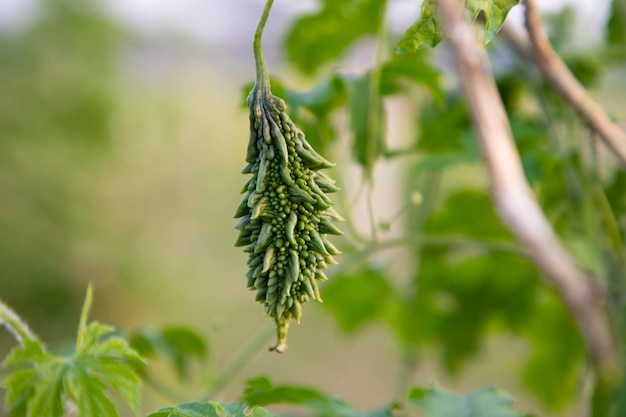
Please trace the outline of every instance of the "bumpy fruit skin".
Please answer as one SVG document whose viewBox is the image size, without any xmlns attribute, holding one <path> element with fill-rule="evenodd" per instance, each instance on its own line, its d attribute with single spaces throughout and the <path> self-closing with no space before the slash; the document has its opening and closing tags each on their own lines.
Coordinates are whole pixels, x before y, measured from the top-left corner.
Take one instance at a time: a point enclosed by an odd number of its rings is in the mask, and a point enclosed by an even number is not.
<svg viewBox="0 0 626 417">
<path fill-rule="evenodd" d="M 334 166 L 317 153 L 306 140 L 304 134 L 289 118 L 284 101 L 272 95 L 268 88 L 255 86 L 247 100 L 250 111 L 250 135 L 246 159 L 247 164 L 242 173 L 252 175 L 241 191 L 245 194 L 234 217 L 240 219 L 235 228 L 241 231 L 236 244 L 248 253 L 247 287 L 256 291 L 256 300 L 264 305 L 266 314 L 273 318 L 277 331 L 277 343 L 270 350 L 281 352 L 286 348 L 286 338 L 290 319 L 300 321 L 302 305 L 310 299 L 321 301 L 317 282 L 328 279 L 323 271 L 328 265 L 336 263 L 332 256 L 340 253 L 326 238 L 327 234 L 341 235 L 342 233 L 332 222 L 343 220 L 332 208 L 332 203 L 325 193 L 335 192 L 339 190 L 334 181 L 319 170 Z"/>
</svg>

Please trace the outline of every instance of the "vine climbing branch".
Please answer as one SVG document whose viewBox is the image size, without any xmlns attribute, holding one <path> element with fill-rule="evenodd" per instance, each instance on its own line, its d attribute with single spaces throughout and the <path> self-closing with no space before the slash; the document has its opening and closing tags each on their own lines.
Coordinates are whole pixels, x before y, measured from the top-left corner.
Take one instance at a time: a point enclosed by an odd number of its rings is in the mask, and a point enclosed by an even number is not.
<svg viewBox="0 0 626 417">
<path fill-rule="evenodd" d="M 614 387 L 620 377 L 619 359 L 604 305 L 605 292 L 583 273 L 562 247 L 545 216 L 533 196 L 525 178 L 519 155 L 515 147 L 510 126 L 491 71 L 487 55 L 483 46 L 477 41 L 475 32 L 463 17 L 463 12 L 458 0 L 438 0 L 439 11 L 452 47 L 456 66 L 467 98 L 474 125 L 480 139 L 483 155 L 489 170 L 492 188 L 492 197 L 500 217 L 521 243 L 527 248 L 529 255 L 559 293 L 578 325 L 590 356 L 597 369 L 601 384 Z"/>
<path fill-rule="evenodd" d="M 555 52 L 545 34 L 541 18 L 534 0 L 525 0 L 526 11 L 525 16 L 527 33 L 516 32 L 508 23 L 503 26 L 503 33 L 521 55 L 533 61 L 549 83 L 577 112 L 593 130 L 597 132 L 599 137 L 619 159 L 622 164 L 626 165 L 626 132 L 613 122 L 606 112 L 590 95 L 572 73 L 564 62 Z"/>
</svg>

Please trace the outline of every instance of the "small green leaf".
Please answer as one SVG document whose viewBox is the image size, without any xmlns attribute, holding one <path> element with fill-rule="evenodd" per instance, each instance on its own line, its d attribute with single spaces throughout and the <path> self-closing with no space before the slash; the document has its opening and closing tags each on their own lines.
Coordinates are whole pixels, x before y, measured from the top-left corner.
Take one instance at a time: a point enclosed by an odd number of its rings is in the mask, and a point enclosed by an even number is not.
<svg viewBox="0 0 626 417">
<path fill-rule="evenodd" d="M 349 80 L 348 86 L 349 96 L 348 101 L 350 116 L 350 125 L 353 136 L 352 152 L 357 162 L 362 166 L 367 177 L 371 176 L 375 161 L 385 152 L 385 113 L 381 95 L 377 89 L 372 89 L 372 74 L 367 72 L 364 76 Z"/>
<path fill-rule="evenodd" d="M 477 148 L 469 115 L 465 103 L 458 97 L 452 97 L 443 105 L 437 105 L 433 103 L 422 110 L 418 122 L 419 135 L 418 142 L 418 149 L 430 153 L 444 153 L 460 151 L 471 151 L 477 154 Z"/>
<path fill-rule="evenodd" d="M 285 39 L 284 49 L 289 60 L 297 66 L 299 70 L 306 74 L 312 74 L 321 66 L 336 59 L 361 36 L 376 33 L 379 27 L 381 8 L 386 3 L 381 0 L 323 0 L 323 6 L 318 12 L 299 18 L 294 22 Z"/>
<path fill-rule="evenodd" d="M 435 385 L 427 389 L 419 388 L 413 388 L 410 393 L 409 398 L 412 403 L 425 411 L 429 417 L 454 417 L 465 416 L 488 417 L 524 417 L 524 415 L 512 407 L 514 401 L 497 389 L 492 387 L 485 388 L 468 394 L 458 394 Z"/>
<path fill-rule="evenodd" d="M 413 54 L 395 55 L 381 67 L 381 82 L 380 91 L 381 95 L 387 95 L 394 94 L 402 90 L 401 80 L 409 80 L 424 86 L 430 91 L 434 99 L 439 102 L 444 100 L 443 90 L 441 84 L 441 79 L 440 72 L 427 62 L 425 51 L 419 51 Z"/>
<path fill-rule="evenodd" d="M 392 404 L 366 413 L 354 411 L 343 401 L 329 396 L 312 388 L 291 386 L 274 386 L 270 380 L 264 377 L 258 377 L 247 382 L 247 387 L 244 392 L 244 401 L 251 405 L 288 404 L 301 405 L 315 411 L 318 416 L 329 417 L 392 417 L 391 411 L 396 407 Z"/>
<path fill-rule="evenodd" d="M 622 0 L 614 0 L 610 3 L 612 4 L 610 17 L 606 29 L 606 39 L 610 44 L 622 47 L 626 44 L 626 3 Z"/>
<path fill-rule="evenodd" d="M 59 417 L 64 414 L 63 395 L 64 388 L 63 384 L 68 368 L 66 364 L 59 360 L 52 360 L 42 365 L 37 367 L 37 372 L 33 382 L 32 397 L 27 400 L 27 417 Z"/>
<path fill-rule="evenodd" d="M 434 47 L 446 37 L 436 7 L 434 0 L 424 0 L 421 7 L 421 13 L 419 19 L 406 32 L 395 51 L 400 54 L 409 53 L 414 53 L 423 46 Z M 485 39 L 485 43 L 489 43 L 500 30 L 511 8 L 519 3 L 519 0 L 465 0 L 465 9 L 473 21 L 477 18 L 480 12 L 484 13 L 486 25 Z"/>
<path fill-rule="evenodd" d="M 393 292 L 386 278 L 381 272 L 370 269 L 365 269 L 354 276 L 337 276 L 324 287 L 323 291 L 324 307 L 334 314 L 342 330 L 349 333 L 357 331 L 367 323 L 380 318 L 384 315 Z"/>
<path fill-rule="evenodd" d="M 5 383 L 6 393 L 5 410 L 9 411 L 25 409 L 27 417 L 59 417 L 67 413 L 66 405 L 72 403 L 79 415 L 93 417 L 119 417 L 118 409 L 108 395 L 107 388 L 112 387 L 130 406 L 135 413 L 139 413 L 139 395 L 140 379 L 132 367 L 132 363 L 143 363 L 143 359 L 121 338 L 113 335 L 113 328 L 96 322 L 87 323 L 92 296 L 91 288 L 89 288 L 81 316 L 74 356 L 56 357 L 47 353 L 37 340 L 25 340 L 23 346 L 15 348 L 5 360 L 2 367 L 21 366 L 29 368 L 14 371 Z"/>
<path fill-rule="evenodd" d="M 465 9 L 470 12 L 473 20 L 477 18 L 480 12 L 484 12 L 486 25 L 485 43 L 489 43 L 500 30 L 511 8 L 518 4 L 520 0 L 465 0 Z"/>
<path fill-rule="evenodd" d="M 163 408 L 148 415 L 147 417 L 271 417 L 275 416 L 266 410 L 258 407 L 249 408 L 247 404 L 241 402 L 229 403 L 221 405 L 213 402 L 190 402 L 176 406 Z"/>
<path fill-rule="evenodd" d="M 131 346 L 147 357 L 152 357 L 159 354 L 164 355 L 171 363 L 174 367 L 178 376 L 182 379 L 186 378 L 188 371 L 190 359 L 195 358 L 201 360 L 207 359 L 208 351 L 208 346 L 202 337 L 196 332 L 188 328 L 181 326 L 169 326 L 162 329 L 154 329 L 150 328 L 138 330 L 131 336 L 130 340 Z M 145 371 L 140 367 L 141 372 Z"/>
<path fill-rule="evenodd" d="M 2 367 L 18 366 L 25 365 L 32 363 L 38 363 L 47 361 L 50 357 L 46 352 L 44 347 L 37 340 L 24 340 L 23 345 L 14 347 L 7 356 L 2 363 Z"/>
<path fill-rule="evenodd" d="M 435 234 L 460 234 L 486 240 L 506 240 L 511 239 L 511 234 L 501 223 L 496 213 L 490 197 L 484 192 L 466 189 L 451 194 L 446 201 L 443 208 L 429 217 L 424 226 L 425 231 Z"/>
</svg>

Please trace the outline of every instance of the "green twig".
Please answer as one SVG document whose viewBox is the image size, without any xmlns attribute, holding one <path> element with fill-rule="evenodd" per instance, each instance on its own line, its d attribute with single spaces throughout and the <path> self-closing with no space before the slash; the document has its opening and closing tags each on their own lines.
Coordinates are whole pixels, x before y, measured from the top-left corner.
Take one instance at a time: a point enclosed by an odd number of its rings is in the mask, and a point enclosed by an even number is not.
<svg viewBox="0 0 626 417">
<path fill-rule="evenodd" d="M 266 325 L 251 339 L 249 343 L 245 345 L 235 358 L 210 387 L 204 400 L 207 401 L 213 399 L 233 378 L 239 372 L 248 364 L 255 354 L 259 352 L 263 347 L 267 345 L 270 338 L 274 335 L 275 329 L 273 323 Z"/>
<path fill-rule="evenodd" d="M 143 381 L 150 387 L 163 396 L 176 403 L 183 403 L 189 400 L 189 399 L 177 393 L 172 389 L 166 386 L 162 383 L 156 380 L 151 377 L 146 375 L 147 376 L 143 376 Z"/>
<path fill-rule="evenodd" d="M 0 325 L 4 325 L 10 333 L 14 336 L 18 343 L 23 345 L 25 341 L 38 341 L 37 337 L 34 334 L 29 328 L 27 324 L 10 308 L 4 302 L 0 301 Z"/>
</svg>

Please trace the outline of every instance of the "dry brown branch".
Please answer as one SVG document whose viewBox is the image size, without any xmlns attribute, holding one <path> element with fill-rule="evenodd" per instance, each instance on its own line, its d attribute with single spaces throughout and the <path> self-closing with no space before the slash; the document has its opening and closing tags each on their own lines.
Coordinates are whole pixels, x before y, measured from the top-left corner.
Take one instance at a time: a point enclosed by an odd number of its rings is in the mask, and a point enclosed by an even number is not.
<svg viewBox="0 0 626 417">
<path fill-rule="evenodd" d="M 520 54 L 533 61 L 553 88 L 572 106 L 592 129 L 597 132 L 605 144 L 612 150 L 622 163 L 626 165 L 626 132 L 613 122 L 604 110 L 589 94 L 572 73 L 560 57 L 556 54 L 544 33 L 540 15 L 533 0 L 525 0 L 526 10 L 526 24 L 528 36 L 517 32 L 506 25 L 503 29 L 503 33 L 509 40 Z"/>
<path fill-rule="evenodd" d="M 492 196 L 500 217 L 518 239 L 528 250 L 532 259 L 559 293 L 576 321 L 586 344 L 590 356 L 603 380 L 616 381 L 619 376 L 619 361 L 604 304 L 604 292 L 599 286 L 582 272 L 561 246 L 553 230 L 533 196 L 525 178 L 519 155 L 515 147 L 509 123 L 491 71 L 485 49 L 476 38 L 476 34 L 462 15 L 463 11 L 458 0 L 438 0 L 439 11 L 454 54 L 455 62 L 467 98 L 474 125 L 480 138 L 483 155 L 488 166 L 492 184 Z"/>
</svg>

